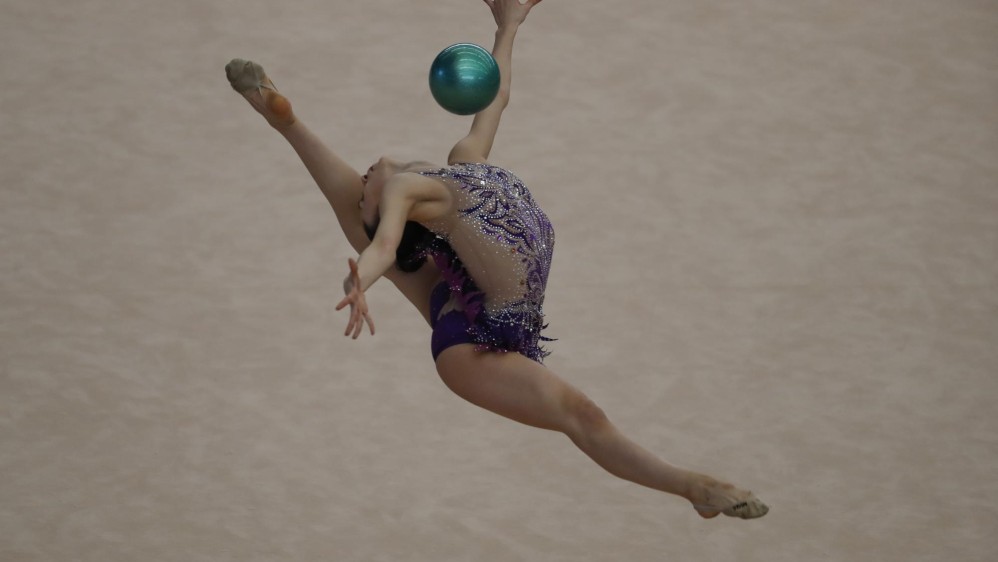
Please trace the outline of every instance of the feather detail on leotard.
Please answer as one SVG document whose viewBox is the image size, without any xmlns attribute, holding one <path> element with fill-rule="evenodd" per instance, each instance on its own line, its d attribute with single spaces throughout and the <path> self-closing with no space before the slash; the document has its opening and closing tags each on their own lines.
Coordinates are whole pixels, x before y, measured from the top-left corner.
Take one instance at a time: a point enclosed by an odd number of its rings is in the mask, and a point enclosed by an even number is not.
<svg viewBox="0 0 998 562">
<path fill-rule="evenodd" d="M 515 351 L 540 362 L 547 354 L 538 343 L 551 340 L 540 335 L 544 325 L 543 300 L 554 244 L 554 232 L 550 222 L 521 180 L 509 171 L 487 163 L 459 163 L 447 168 L 418 172 L 424 176 L 440 178 L 453 193 L 458 204 L 453 228 L 462 238 L 462 247 L 471 252 L 500 252 L 505 258 L 491 261 L 494 294 L 484 294 L 447 240 L 456 233 L 441 228 L 437 246 L 429 250 L 457 302 L 463 305 L 470 325 L 467 332 L 480 348 L 501 351 Z"/>
<path fill-rule="evenodd" d="M 452 294 L 457 300 L 470 324 L 474 324 L 483 309 L 485 295 L 477 286 L 466 270 L 454 251 L 442 240 L 438 239 L 430 251 L 430 255 L 439 270 L 443 279 L 448 285 Z"/>
<path fill-rule="evenodd" d="M 429 252 L 454 298 L 463 310 L 469 324 L 468 332 L 479 351 L 518 352 L 533 360 L 540 362 L 551 353 L 539 345 L 539 341 L 556 341 L 551 338 L 541 336 L 540 332 L 548 326 L 543 323 L 543 315 L 531 307 L 507 306 L 495 313 L 490 313 L 484 306 L 485 294 L 475 283 L 454 251 L 443 240 L 438 239 Z"/>
</svg>

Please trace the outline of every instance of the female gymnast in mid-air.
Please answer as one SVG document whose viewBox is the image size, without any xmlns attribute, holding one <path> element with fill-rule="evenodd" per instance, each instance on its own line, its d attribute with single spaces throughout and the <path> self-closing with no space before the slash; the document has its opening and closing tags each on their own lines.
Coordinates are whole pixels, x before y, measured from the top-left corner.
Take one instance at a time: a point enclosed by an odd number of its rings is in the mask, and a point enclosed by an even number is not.
<svg viewBox="0 0 998 562">
<path fill-rule="evenodd" d="M 707 476 L 669 465 L 623 435 L 592 400 L 544 366 L 542 305 L 555 237 L 551 225 L 519 177 L 487 162 L 501 116 L 509 101 L 512 46 L 518 28 L 538 0 L 485 0 L 498 24 L 493 52 L 501 73 L 500 93 L 490 105 L 475 115 L 469 134 L 455 144 L 444 167 L 422 162 L 403 163 L 383 156 L 361 176 L 324 145 L 292 111 L 289 100 L 278 92 L 259 64 L 236 58 L 225 67 L 230 83 L 291 144 L 329 202 L 350 244 L 361 256 L 350 261 L 340 308 L 351 307 L 346 334 L 358 337 L 365 323 L 375 334 L 364 293 L 379 277 L 386 276 L 421 313 L 432 329 L 431 349 L 439 376 L 452 391 L 473 404 L 525 424 L 563 433 L 599 465 L 617 477 L 688 499 L 702 518 L 723 514 L 746 519 L 764 516 L 769 508 L 750 493 Z"/>
</svg>

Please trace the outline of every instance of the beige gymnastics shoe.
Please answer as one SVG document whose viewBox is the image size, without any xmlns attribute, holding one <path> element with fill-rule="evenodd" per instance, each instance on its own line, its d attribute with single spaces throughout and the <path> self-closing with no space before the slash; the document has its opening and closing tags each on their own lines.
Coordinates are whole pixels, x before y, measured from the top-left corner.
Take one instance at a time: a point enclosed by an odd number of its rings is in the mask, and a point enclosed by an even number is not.
<svg viewBox="0 0 998 562">
<path fill-rule="evenodd" d="M 266 74 L 261 66 L 254 62 L 241 59 L 233 59 L 225 67 L 227 77 L 233 89 L 240 94 L 275 128 L 285 127 L 295 122 L 295 118 L 289 100 L 279 92 L 273 82 Z"/>
</svg>

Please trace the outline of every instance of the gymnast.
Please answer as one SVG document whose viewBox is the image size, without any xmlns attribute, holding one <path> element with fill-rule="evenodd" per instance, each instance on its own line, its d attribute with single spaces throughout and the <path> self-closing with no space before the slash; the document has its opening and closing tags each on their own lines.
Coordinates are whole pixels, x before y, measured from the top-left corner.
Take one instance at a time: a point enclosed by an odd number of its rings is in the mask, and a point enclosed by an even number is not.
<svg viewBox="0 0 998 562">
<path fill-rule="evenodd" d="M 348 260 L 349 272 L 344 282 L 345 297 L 336 309 L 351 308 L 345 334 L 357 339 L 366 324 L 373 336 L 375 331 L 364 293 L 379 277 L 387 277 L 420 312 L 432 329 L 431 350 L 439 376 L 452 391 L 471 403 L 526 425 L 562 432 L 581 450 L 610 473 L 624 479 L 687 499 L 701 517 L 711 518 L 721 514 L 746 519 L 764 516 L 769 508 L 751 493 L 710 477 L 670 465 L 624 436 L 592 400 L 544 366 L 543 302 L 555 237 L 550 223 L 518 176 L 487 161 L 510 91 L 512 46 L 518 29 L 538 0 L 485 0 L 497 24 L 493 54 L 502 73 L 499 94 L 489 106 L 475 115 L 469 134 L 452 146 L 445 168 L 426 162 L 401 162 L 383 156 L 361 176 L 322 143 L 293 112 L 290 104 L 256 62 L 235 59 L 225 67 L 230 83 L 293 147 L 331 206 L 346 237 L 360 258 Z"/>
</svg>

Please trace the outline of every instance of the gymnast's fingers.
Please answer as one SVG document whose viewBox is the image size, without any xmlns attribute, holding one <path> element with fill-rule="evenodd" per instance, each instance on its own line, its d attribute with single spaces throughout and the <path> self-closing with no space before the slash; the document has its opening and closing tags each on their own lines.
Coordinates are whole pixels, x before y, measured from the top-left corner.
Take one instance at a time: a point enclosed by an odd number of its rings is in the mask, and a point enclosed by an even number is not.
<svg viewBox="0 0 998 562">
<path fill-rule="evenodd" d="M 351 338 L 354 331 L 357 321 L 356 306 L 355 304 L 351 307 L 349 320 L 346 331 L 344 335 Z"/>
<path fill-rule="evenodd" d="M 353 339 L 357 339 L 362 331 L 364 325 L 363 318 L 359 310 L 356 310 L 356 319 L 354 325 L 354 329 L 352 337 Z"/>
<path fill-rule="evenodd" d="M 375 327 L 373 322 L 370 316 L 366 311 L 364 314 L 365 321 L 366 320 L 370 330 L 370 334 L 373 336 L 375 333 Z"/>
</svg>

